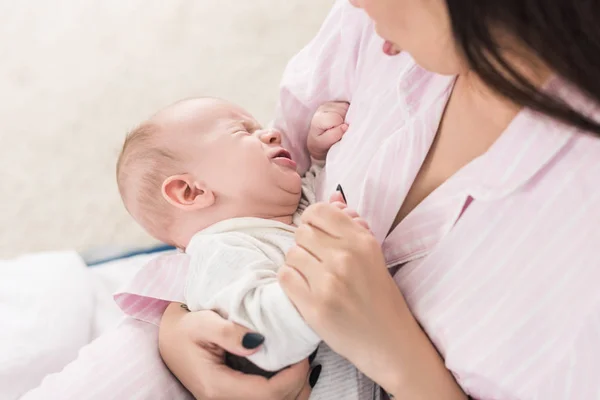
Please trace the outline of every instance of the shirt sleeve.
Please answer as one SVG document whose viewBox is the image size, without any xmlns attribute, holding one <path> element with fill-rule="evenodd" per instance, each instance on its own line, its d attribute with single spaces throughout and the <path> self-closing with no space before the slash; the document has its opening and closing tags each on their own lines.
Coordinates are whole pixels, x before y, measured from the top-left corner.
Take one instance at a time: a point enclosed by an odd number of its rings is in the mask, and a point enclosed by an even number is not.
<svg viewBox="0 0 600 400">
<path fill-rule="evenodd" d="M 299 171 L 302 175 L 310 167 L 310 160 L 306 145 L 308 130 L 312 116 L 320 105 L 328 101 L 344 101 L 351 102 L 354 86 L 362 35 L 369 22 L 367 17 L 362 11 L 351 6 L 348 0 L 338 0 L 335 4 L 315 38 L 289 62 L 283 75 L 275 119 L 273 126 L 284 134 L 284 144 L 298 164 Z"/>
<path fill-rule="evenodd" d="M 210 309 L 218 312 L 223 317 L 264 335 L 266 339 L 260 351 L 248 359 L 264 370 L 276 371 L 307 358 L 318 346 L 320 339 L 306 323 L 283 291 L 278 282 L 277 275 L 278 266 L 266 256 L 264 252 L 238 235 L 225 233 L 205 237 L 195 242 L 184 293 L 187 306 L 193 311 Z"/>
</svg>

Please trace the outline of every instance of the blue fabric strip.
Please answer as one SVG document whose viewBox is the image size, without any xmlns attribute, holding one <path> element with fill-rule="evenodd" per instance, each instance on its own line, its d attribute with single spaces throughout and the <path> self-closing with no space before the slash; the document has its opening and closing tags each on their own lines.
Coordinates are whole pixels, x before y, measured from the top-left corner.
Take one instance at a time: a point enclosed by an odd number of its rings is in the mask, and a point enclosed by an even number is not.
<svg viewBox="0 0 600 400">
<path fill-rule="evenodd" d="M 168 245 L 161 245 L 148 248 L 140 249 L 124 252 L 114 256 L 99 259 L 85 260 L 87 265 L 90 267 L 97 266 L 101 264 L 118 260 L 135 256 L 145 254 L 149 254 L 162 252 L 176 249 L 175 247 Z"/>
</svg>

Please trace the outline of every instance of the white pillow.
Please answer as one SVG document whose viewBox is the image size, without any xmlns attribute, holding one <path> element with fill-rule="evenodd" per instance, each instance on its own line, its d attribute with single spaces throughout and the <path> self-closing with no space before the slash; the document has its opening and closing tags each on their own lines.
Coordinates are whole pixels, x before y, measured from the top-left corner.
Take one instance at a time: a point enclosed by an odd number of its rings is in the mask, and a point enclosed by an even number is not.
<svg viewBox="0 0 600 400">
<path fill-rule="evenodd" d="M 8 400 L 17 398 L 27 391 L 39 385 L 45 375 L 60 370 L 77 356 L 79 348 L 91 340 L 93 324 L 95 301 L 92 278 L 85 264 L 76 252 L 66 251 L 27 255 L 15 259 L 0 261 L 0 320 L 2 324 L 0 331 L 0 398 Z"/>
</svg>

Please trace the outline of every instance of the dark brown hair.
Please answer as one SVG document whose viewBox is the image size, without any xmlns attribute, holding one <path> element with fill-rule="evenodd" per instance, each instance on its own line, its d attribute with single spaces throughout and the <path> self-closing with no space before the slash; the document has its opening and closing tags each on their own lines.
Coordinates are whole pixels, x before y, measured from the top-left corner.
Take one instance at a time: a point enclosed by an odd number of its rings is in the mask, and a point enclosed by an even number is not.
<svg viewBox="0 0 600 400">
<path fill-rule="evenodd" d="M 516 103 L 547 115 L 565 123 L 600 136 L 600 124 L 559 99 L 540 90 L 510 65 L 500 48 L 498 41 L 493 32 L 501 31 L 521 40 L 522 44 L 558 75 L 576 87 L 593 102 L 600 105 L 600 0 L 446 0 L 450 15 L 454 35 L 460 48 L 464 53 L 473 71 L 494 90 Z"/>
</svg>

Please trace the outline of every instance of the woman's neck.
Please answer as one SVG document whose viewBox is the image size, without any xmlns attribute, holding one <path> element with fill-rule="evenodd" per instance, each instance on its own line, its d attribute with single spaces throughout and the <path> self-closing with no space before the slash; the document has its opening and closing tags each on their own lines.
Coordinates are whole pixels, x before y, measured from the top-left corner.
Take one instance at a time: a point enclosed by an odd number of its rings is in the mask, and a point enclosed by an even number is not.
<svg viewBox="0 0 600 400">
<path fill-rule="evenodd" d="M 456 84 L 456 89 L 462 98 L 461 102 L 471 115 L 470 119 L 485 130 L 492 132 L 502 132 L 514 118 L 518 113 L 522 107 L 512 102 L 501 95 L 498 94 L 490 88 L 476 75 L 470 71 L 458 77 Z"/>
<path fill-rule="evenodd" d="M 478 115 L 486 116 L 486 118 L 495 125 L 506 125 L 506 120 L 510 121 L 520 110 L 522 106 L 499 94 L 492 88 L 489 87 L 481 78 L 471 71 L 467 71 L 458 78 L 462 79 L 463 89 L 473 110 L 477 111 Z M 506 62 L 511 65 L 514 70 L 533 85 L 538 88 L 542 88 L 548 81 L 553 76 L 553 72 L 533 55 L 528 54 L 523 50 L 518 53 L 522 56 L 511 55 L 507 53 L 505 56 Z"/>
</svg>

